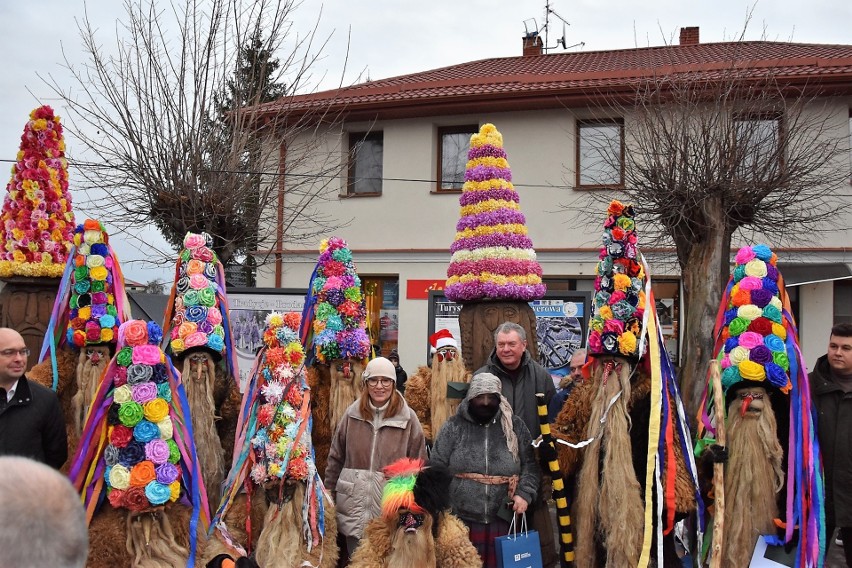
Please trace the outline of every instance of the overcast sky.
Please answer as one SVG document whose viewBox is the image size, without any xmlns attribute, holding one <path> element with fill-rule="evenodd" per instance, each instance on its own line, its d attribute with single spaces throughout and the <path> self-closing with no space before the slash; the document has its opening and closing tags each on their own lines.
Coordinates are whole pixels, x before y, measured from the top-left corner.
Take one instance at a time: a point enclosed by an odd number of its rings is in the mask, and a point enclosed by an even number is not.
<svg viewBox="0 0 852 568">
<path fill-rule="evenodd" d="M 418 0 L 305 0 L 295 14 L 295 28 L 307 32 L 322 12 L 319 26 L 321 35 L 332 36 L 314 73 L 325 74 L 324 88 L 332 88 L 340 79 L 349 38 L 349 54 L 344 83 L 354 82 L 358 76 L 378 79 L 441 67 L 484 58 L 520 56 L 524 24 L 544 26 L 544 0 Z M 852 3 L 848 0 L 812 0 L 808 2 L 781 0 L 754 2 L 730 0 L 609 0 L 552 0 L 551 9 L 568 21 L 567 44 L 585 43 L 571 50 L 608 50 L 676 43 L 680 26 L 700 26 L 701 43 L 731 40 L 741 35 L 748 13 L 752 13 L 744 38 L 811 43 L 852 43 Z M 125 15 L 122 0 L 42 0 L 38 2 L 0 1 L 0 154 L 5 187 L 29 111 L 41 104 L 51 104 L 60 116 L 67 114 L 38 75 L 52 74 L 60 83 L 64 82 L 63 50 L 70 61 L 79 62 L 82 55 L 75 21 L 87 7 L 90 18 L 101 30 L 105 50 L 113 39 L 116 21 Z M 168 276 L 169 270 L 151 267 L 143 261 L 150 247 L 168 248 L 153 231 L 143 230 L 140 235 L 115 235 L 112 239 L 128 278 L 141 281 Z M 562 36 L 562 22 L 552 16 L 549 46 Z M 96 211 L 76 211 L 77 217 L 98 216 Z M 72 158 L 76 149 L 69 139 L 67 154 Z M 73 195 L 75 171 L 70 169 L 69 180 Z"/>
</svg>

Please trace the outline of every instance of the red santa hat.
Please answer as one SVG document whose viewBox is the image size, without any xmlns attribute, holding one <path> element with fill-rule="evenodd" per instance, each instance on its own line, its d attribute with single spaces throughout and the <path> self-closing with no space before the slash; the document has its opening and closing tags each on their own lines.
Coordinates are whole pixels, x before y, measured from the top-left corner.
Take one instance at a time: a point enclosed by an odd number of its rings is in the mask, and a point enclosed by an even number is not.
<svg viewBox="0 0 852 568">
<path fill-rule="evenodd" d="M 446 347 L 452 347 L 457 350 L 459 346 L 449 330 L 445 329 L 442 329 L 431 335 L 429 339 L 431 346 L 430 352 L 434 353 L 439 349 Z"/>
</svg>

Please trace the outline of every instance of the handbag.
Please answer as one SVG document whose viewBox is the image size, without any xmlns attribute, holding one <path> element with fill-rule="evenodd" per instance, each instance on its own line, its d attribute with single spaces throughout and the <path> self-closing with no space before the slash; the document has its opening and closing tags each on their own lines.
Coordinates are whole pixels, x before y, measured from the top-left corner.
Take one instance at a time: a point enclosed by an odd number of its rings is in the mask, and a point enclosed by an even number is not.
<svg viewBox="0 0 852 568">
<path fill-rule="evenodd" d="M 451 381 L 447 383 L 447 391 L 446 395 L 447 399 L 454 399 L 459 400 L 464 399 L 467 392 L 469 388 L 470 384 L 465 382 L 453 382 Z"/>
<path fill-rule="evenodd" d="M 509 528 L 509 534 L 495 538 L 496 555 L 498 568 L 543 568 L 538 531 L 527 529 L 526 513 L 521 516 L 521 530 L 517 531 L 517 515 L 513 518 Z"/>
</svg>

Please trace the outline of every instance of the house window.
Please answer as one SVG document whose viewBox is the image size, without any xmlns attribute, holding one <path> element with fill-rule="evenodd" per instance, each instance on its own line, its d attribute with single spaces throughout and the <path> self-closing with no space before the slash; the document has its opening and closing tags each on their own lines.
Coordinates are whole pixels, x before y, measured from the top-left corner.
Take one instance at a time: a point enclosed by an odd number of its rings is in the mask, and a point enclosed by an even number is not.
<svg viewBox="0 0 852 568">
<path fill-rule="evenodd" d="M 382 189 L 383 165 L 383 132 L 372 132 L 368 133 L 349 133 L 349 162 L 347 187 L 349 196 L 372 195 L 381 195 Z"/>
<path fill-rule="evenodd" d="M 479 131 L 478 125 L 443 127 L 438 128 L 438 170 L 437 191 L 460 191 L 463 186 L 470 140 L 471 136 Z"/>
<path fill-rule="evenodd" d="M 780 146 L 781 124 L 780 116 L 774 115 L 757 115 L 757 116 L 735 117 L 734 122 L 734 129 L 736 140 L 736 155 L 735 162 L 743 179 L 755 181 L 777 178 L 780 173 L 779 169 L 782 165 L 782 152 Z"/>
<path fill-rule="evenodd" d="M 623 157 L 624 145 L 623 134 L 624 130 L 622 121 L 608 120 L 606 121 L 578 121 L 577 165 L 577 186 L 584 188 L 602 188 L 623 187 Z"/>
</svg>

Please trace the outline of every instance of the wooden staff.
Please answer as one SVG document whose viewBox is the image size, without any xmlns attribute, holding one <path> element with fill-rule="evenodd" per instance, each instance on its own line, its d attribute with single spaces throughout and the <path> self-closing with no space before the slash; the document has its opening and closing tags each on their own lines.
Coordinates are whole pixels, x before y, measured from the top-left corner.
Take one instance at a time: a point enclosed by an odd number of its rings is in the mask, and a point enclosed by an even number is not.
<svg viewBox="0 0 852 568">
<path fill-rule="evenodd" d="M 550 429 L 546 404 L 543 393 L 536 393 L 537 405 L 542 441 L 538 451 L 547 461 L 551 475 L 553 490 L 553 496 L 556 503 L 558 524 L 559 524 L 561 560 L 561 568 L 572 568 L 574 560 L 574 551 L 569 508 L 567 498 L 567 493 L 562 475 L 559 466 L 557 456 Z"/>
<path fill-rule="evenodd" d="M 710 562 L 710 568 L 720 568 L 722 561 L 725 505 L 724 482 L 724 472 L 725 464 L 715 461 L 713 467 L 714 506 L 713 537 Z M 726 443 L 725 434 L 725 407 L 720 372 L 719 361 L 713 360 L 710 364 L 710 370 L 714 399 L 714 411 L 716 422 L 716 444 L 724 448 Z"/>
</svg>

